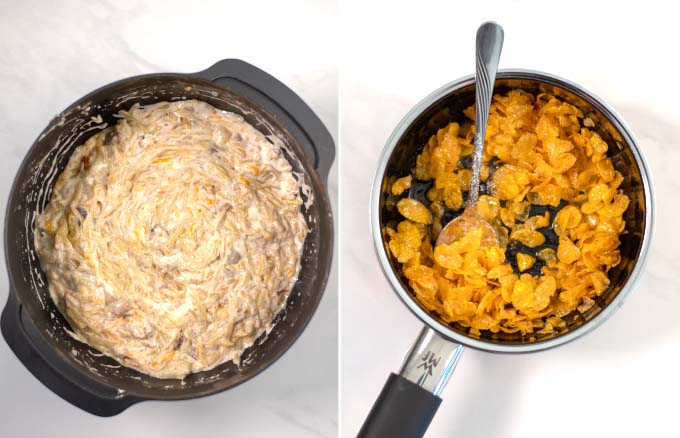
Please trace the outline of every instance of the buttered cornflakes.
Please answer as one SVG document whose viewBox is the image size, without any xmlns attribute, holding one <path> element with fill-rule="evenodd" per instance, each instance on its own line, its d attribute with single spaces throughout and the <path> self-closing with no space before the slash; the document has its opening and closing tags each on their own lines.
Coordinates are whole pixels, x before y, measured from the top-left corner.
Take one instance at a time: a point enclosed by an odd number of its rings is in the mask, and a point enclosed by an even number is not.
<svg viewBox="0 0 680 438">
<path fill-rule="evenodd" d="M 451 123 L 433 135 L 417 159 L 413 174 L 398 179 L 391 185 L 391 193 L 399 197 L 417 181 L 432 182 L 424 201 L 403 197 L 395 205 L 404 218 L 395 229 L 387 228 L 389 250 L 399 262 L 417 300 L 427 309 L 436 313 L 445 321 L 468 327 L 471 335 L 479 335 L 482 331 L 548 334 L 565 327 L 564 317 L 574 311 L 585 312 L 594 306 L 596 297 L 604 293 L 609 285 L 608 271 L 619 263 L 620 234 L 626 230 L 623 215 L 630 201 L 620 188 L 623 178 L 606 155 L 609 146 L 591 128 L 593 123 L 581 123 L 583 115 L 579 109 L 548 94 L 532 95 L 521 90 L 513 90 L 504 95 L 494 95 L 488 122 L 482 176 L 487 188 L 478 201 L 478 213 L 498 231 L 500 246 L 482 246 L 482 229 L 474 230 L 450 245 L 432 247 L 443 225 L 462 210 L 470 182 L 470 171 L 460 163 L 472 154 L 474 130 L 469 124 Z M 463 112 L 474 123 L 474 108 L 470 107 Z"/>
</svg>

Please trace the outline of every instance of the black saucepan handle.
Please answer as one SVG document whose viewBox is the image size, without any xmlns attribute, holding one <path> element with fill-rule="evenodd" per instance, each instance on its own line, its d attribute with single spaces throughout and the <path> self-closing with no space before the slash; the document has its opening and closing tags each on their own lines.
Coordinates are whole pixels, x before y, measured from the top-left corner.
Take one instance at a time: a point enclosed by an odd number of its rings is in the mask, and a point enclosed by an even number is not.
<svg viewBox="0 0 680 438">
<path fill-rule="evenodd" d="M 430 327 L 425 326 L 407 355 L 399 375 L 392 372 L 358 434 L 358 438 L 418 438 L 423 437 L 442 401 L 438 396 L 447 383 L 464 349 L 462 345 L 456 343 L 444 337 Z"/>
<path fill-rule="evenodd" d="M 119 393 L 117 389 L 102 384 L 89 378 L 63 359 L 48 346 L 40 334 L 38 329 L 24 312 L 14 293 L 10 292 L 8 301 L 2 313 L 0 321 L 0 326 L 3 336 L 12 350 L 18 358 L 33 375 L 52 391 L 72 404 L 88 412 L 98 416 L 106 417 L 115 415 L 143 399 Z"/>
<path fill-rule="evenodd" d="M 300 97 L 284 84 L 259 68 L 238 59 L 225 59 L 218 62 L 204 71 L 198 72 L 193 75 L 213 82 L 232 90 L 245 97 L 265 107 L 272 103 L 285 113 L 292 123 L 297 126 L 305 138 L 301 142 L 308 156 L 313 163 L 322 181 L 327 182 L 328 174 L 335 155 L 335 147 L 332 137 L 321 121 L 311 109 Z M 270 102 L 263 102 L 262 99 L 268 99 Z"/>
<path fill-rule="evenodd" d="M 358 434 L 358 438 L 416 438 L 423 437 L 442 400 L 437 396 L 399 375 L 392 372 Z"/>
</svg>

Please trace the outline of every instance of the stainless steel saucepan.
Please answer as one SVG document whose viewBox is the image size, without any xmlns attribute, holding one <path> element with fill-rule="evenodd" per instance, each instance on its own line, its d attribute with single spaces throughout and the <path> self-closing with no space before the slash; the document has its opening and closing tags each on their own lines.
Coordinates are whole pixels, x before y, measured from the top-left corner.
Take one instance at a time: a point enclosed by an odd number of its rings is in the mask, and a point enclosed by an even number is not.
<svg viewBox="0 0 680 438">
<path fill-rule="evenodd" d="M 630 198 L 631 202 L 624 216 L 627 232 L 621 236 L 621 262 L 609 272 L 610 286 L 586 313 L 573 312 L 565 318 L 566 327 L 551 334 L 492 333 L 484 332 L 478 337 L 471 337 L 463 327 L 446 323 L 435 314 L 424 309 L 415 299 L 397 261 L 391 254 L 387 245 L 386 224 L 399 219 L 389 187 L 389 177 L 399 177 L 410 174 L 417 156 L 432 135 L 452 121 L 462 121 L 463 110 L 474 103 L 475 81 L 473 76 L 464 77 L 440 88 L 418 103 L 403 119 L 394 130 L 382 152 L 373 185 L 371 201 L 371 219 L 372 233 L 382 268 L 392 287 L 402 301 L 425 325 L 407 356 L 398 374 L 392 373 L 359 433 L 359 437 L 418 437 L 424 434 L 441 402 L 439 396 L 452 373 L 465 347 L 500 353 L 517 353 L 534 352 L 562 345 L 581 336 L 599 326 L 623 304 L 643 271 L 652 235 L 654 206 L 650 175 L 639 145 L 628 126 L 616 112 L 599 98 L 573 82 L 542 72 L 515 69 L 498 71 L 493 93 L 501 93 L 518 88 L 534 94 L 548 92 L 582 110 L 585 116 L 594 122 L 594 129 L 609 145 L 608 155 L 615 167 L 624 177 L 621 188 Z"/>
</svg>

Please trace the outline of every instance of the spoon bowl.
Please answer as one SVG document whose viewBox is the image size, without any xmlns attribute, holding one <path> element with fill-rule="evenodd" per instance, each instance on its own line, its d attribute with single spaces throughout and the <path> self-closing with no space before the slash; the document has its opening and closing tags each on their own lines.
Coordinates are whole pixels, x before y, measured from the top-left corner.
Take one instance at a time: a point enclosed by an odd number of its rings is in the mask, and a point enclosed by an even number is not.
<svg viewBox="0 0 680 438">
<path fill-rule="evenodd" d="M 497 233 L 491 224 L 479 215 L 476 210 L 476 206 L 468 205 L 462 214 L 448 223 L 441 231 L 436 241 L 436 246 L 444 245 L 448 245 L 463 238 L 464 236 L 477 229 L 482 229 L 482 234 L 481 247 L 488 247 L 499 246 L 499 241 Z"/>
</svg>

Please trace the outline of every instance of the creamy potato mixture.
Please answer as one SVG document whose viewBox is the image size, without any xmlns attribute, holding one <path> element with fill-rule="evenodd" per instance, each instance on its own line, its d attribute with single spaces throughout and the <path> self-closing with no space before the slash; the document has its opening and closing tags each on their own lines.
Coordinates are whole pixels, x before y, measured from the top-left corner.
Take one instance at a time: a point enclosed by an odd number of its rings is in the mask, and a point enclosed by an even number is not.
<svg viewBox="0 0 680 438">
<path fill-rule="evenodd" d="M 74 330 L 76 337 L 129 367 L 158 378 L 182 378 L 188 374 L 212 368 L 228 360 L 238 363 L 244 350 L 271 327 L 275 316 L 284 306 L 298 275 L 307 228 L 301 209 L 300 186 L 280 149 L 236 114 L 225 112 L 197 100 L 134 107 L 120 114 L 120 122 L 94 136 L 75 150 L 56 185 L 47 208 L 36 219 L 35 242 L 42 266 L 48 278 L 51 296 Z"/>
</svg>

